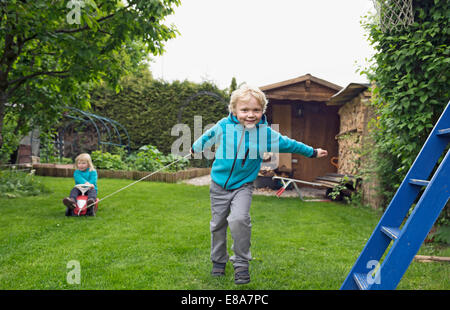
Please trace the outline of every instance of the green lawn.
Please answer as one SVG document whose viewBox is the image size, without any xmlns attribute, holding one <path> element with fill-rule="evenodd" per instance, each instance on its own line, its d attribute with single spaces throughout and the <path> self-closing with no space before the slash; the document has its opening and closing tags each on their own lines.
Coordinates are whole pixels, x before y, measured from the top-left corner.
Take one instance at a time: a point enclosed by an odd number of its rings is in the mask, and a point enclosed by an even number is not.
<svg viewBox="0 0 450 310">
<path fill-rule="evenodd" d="M 381 213 L 365 208 L 356 208 L 336 203 L 302 202 L 294 198 L 283 198 L 254 196 L 251 213 L 252 217 L 252 254 L 254 258 L 250 265 L 251 281 L 248 285 L 238 286 L 234 285 L 231 262 L 227 266 L 227 276 L 218 279 L 210 277 L 209 249 L 210 245 L 209 222 L 210 218 L 209 199 L 209 188 L 178 184 L 141 182 L 102 202 L 96 217 L 65 217 L 61 199 L 69 193 L 74 181 L 70 178 L 37 177 L 53 190 L 50 195 L 16 199 L 0 198 L 0 289 L 180 289 L 206 290 L 239 289 L 277 290 L 308 289 L 338 289 L 346 276 L 378 221 Z M 400 283 L 398 289 L 450 289 L 450 264 L 413 262 Z M 100 198 L 130 183 L 130 180 L 100 179 L 99 184 Z M 74 268 L 66 265 L 73 260 L 80 262 L 81 284 L 69 284 L 65 278 Z M 423 246 L 419 254 L 450 256 L 449 248 Z"/>
</svg>

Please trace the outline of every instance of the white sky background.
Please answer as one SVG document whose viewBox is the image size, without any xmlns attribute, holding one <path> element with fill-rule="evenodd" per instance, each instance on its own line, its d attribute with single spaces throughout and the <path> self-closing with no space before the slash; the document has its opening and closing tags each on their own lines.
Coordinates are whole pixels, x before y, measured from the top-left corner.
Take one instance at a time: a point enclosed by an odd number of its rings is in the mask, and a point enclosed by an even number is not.
<svg viewBox="0 0 450 310">
<path fill-rule="evenodd" d="M 365 67 L 369 58 L 373 55 L 373 49 L 369 44 L 366 34 L 360 23 L 362 16 L 374 10 L 372 0 L 182 0 L 181 6 L 175 8 L 175 14 L 166 18 L 165 24 L 174 24 L 181 34 L 166 43 L 164 56 L 154 57 L 150 67 L 154 78 L 170 81 L 186 79 L 193 82 L 212 81 L 222 89 L 229 87 L 232 77 L 236 77 L 238 84 L 245 82 L 259 87 L 297 77 L 309 73 L 317 77 L 344 87 L 351 82 L 367 82 L 365 77 L 356 72 L 357 68 Z"/>
</svg>

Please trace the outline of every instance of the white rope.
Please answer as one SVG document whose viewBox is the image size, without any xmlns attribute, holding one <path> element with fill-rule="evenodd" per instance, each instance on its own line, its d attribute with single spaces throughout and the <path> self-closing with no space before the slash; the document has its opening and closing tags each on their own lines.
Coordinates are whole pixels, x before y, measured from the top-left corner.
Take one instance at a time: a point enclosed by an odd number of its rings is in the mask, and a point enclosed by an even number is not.
<svg viewBox="0 0 450 310">
<path fill-rule="evenodd" d="M 147 178 L 157 173 L 174 164 L 178 162 L 183 159 L 187 158 L 188 157 L 192 155 L 190 153 L 182 157 L 163 167 L 158 170 L 153 172 L 130 184 L 126 186 L 121 188 L 110 194 L 109 194 L 101 199 L 100 199 L 94 203 L 92 203 L 89 205 L 86 204 L 86 208 L 88 208 L 110 197 L 129 187 L 130 187 Z"/>
</svg>

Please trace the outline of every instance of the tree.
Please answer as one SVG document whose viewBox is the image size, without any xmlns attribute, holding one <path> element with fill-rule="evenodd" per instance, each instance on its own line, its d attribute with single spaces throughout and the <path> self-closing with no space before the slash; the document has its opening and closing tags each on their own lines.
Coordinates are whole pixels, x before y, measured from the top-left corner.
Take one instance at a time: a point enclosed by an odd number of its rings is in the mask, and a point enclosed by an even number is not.
<svg viewBox="0 0 450 310">
<path fill-rule="evenodd" d="M 174 26 L 167 26 L 161 23 L 166 16 L 172 14 L 175 6 L 180 5 L 180 0 L 89 0 L 0 0 L 0 149 L 3 144 L 3 131 L 5 116 L 8 112 L 17 116 L 17 129 L 25 126 L 32 120 L 40 124 L 48 124 L 55 120 L 64 105 L 70 105 L 85 108 L 89 106 L 89 87 L 103 80 L 114 85 L 127 70 L 136 66 L 150 53 L 155 55 L 162 54 L 164 50 L 164 42 L 176 36 L 177 32 Z"/>
<path fill-rule="evenodd" d="M 237 84 L 236 79 L 237 78 L 233 77 L 230 85 L 229 91 L 229 95 L 231 95 L 233 91 L 237 89 Z"/>
</svg>

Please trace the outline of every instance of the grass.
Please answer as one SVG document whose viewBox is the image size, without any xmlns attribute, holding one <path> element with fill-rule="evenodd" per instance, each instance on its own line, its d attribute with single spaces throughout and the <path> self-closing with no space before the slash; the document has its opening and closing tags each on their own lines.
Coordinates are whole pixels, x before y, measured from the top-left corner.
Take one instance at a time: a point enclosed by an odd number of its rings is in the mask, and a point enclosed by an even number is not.
<svg viewBox="0 0 450 310">
<path fill-rule="evenodd" d="M 338 289 L 352 266 L 379 219 L 380 213 L 367 208 L 356 208 L 336 203 L 302 202 L 294 198 L 283 198 L 254 196 L 251 212 L 252 220 L 252 254 L 254 258 L 250 266 L 252 280 L 248 285 L 234 286 L 231 262 L 227 266 L 227 276 L 217 279 L 210 276 L 209 248 L 210 244 L 209 223 L 210 219 L 209 198 L 209 188 L 180 184 L 141 182 L 100 203 L 98 215 L 94 217 L 65 217 L 61 199 L 68 194 L 74 182 L 71 178 L 36 177 L 53 190 L 47 195 L 10 199 L 0 197 L 0 289 L 97 289 L 114 290 L 118 289 L 223 290 L 233 289 L 284 290 Z M 423 263 L 413 262 L 400 283 L 398 289 L 450 289 L 450 265 L 443 263 Z M 99 184 L 100 198 L 130 183 L 130 180 L 100 179 Z M 74 268 L 66 264 L 73 260 L 80 262 L 81 284 L 69 284 L 66 277 Z M 450 256 L 449 248 L 422 246 L 420 254 Z"/>
</svg>

